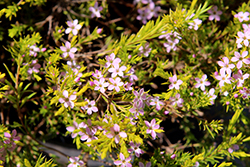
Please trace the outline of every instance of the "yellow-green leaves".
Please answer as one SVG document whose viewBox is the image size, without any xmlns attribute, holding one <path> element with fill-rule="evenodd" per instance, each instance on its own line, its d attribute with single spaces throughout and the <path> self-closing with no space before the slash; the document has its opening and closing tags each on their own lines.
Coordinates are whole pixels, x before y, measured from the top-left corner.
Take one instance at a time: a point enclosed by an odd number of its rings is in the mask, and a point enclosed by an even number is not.
<svg viewBox="0 0 250 167">
<path fill-rule="evenodd" d="M 250 157 L 250 154 L 248 154 L 242 151 L 235 151 L 231 153 L 232 155 L 233 156 L 237 158 L 246 157 Z"/>
<path fill-rule="evenodd" d="M 243 138 L 243 142 L 247 142 L 250 141 L 250 136 L 244 139 Z"/>
<path fill-rule="evenodd" d="M 223 123 L 222 125 L 221 120 L 212 120 L 209 124 L 207 120 L 203 121 L 200 121 L 199 125 L 200 125 L 202 124 L 204 128 L 203 130 L 207 130 L 214 139 L 215 137 L 213 131 L 217 133 L 217 135 L 219 131 L 223 129 Z"/>
<path fill-rule="evenodd" d="M 16 17 L 17 13 L 17 11 L 21 9 L 21 8 L 18 4 L 14 3 L 11 3 L 13 4 L 6 7 L 8 8 L 3 8 L 0 12 L 0 18 L 5 12 L 5 16 L 7 19 L 8 17 L 11 22 L 12 16 Z"/>
<path fill-rule="evenodd" d="M 169 79 L 169 75 L 167 71 L 166 73 L 162 68 L 156 68 L 155 72 L 154 70 L 154 75 L 159 76 L 167 80 Z"/>
<path fill-rule="evenodd" d="M 0 87 L 0 100 L 3 96 L 4 94 L 5 93 L 1 92 L 9 89 L 9 86 L 7 85 L 2 86 L 4 87 Z M 4 72 L 2 75 L 0 71 L 0 79 L 4 78 L 5 76 Z M 0 84 L 1 86 L 1 82 Z"/>
<path fill-rule="evenodd" d="M 217 167 L 225 167 L 233 165 L 232 164 L 232 162 L 223 162 Z"/>
<path fill-rule="evenodd" d="M 86 84 L 86 85 L 81 88 L 79 92 L 76 93 L 77 96 L 79 96 L 83 94 L 89 87 L 89 83 Z"/>
<path fill-rule="evenodd" d="M 234 114 L 232 118 L 229 123 L 228 127 L 228 131 L 230 134 L 235 124 L 239 119 L 238 119 L 240 115 L 243 110 L 243 108 L 241 109 L 237 109 Z"/>
<path fill-rule="evenodd" d="M 32 167 L 32 166 L 29 161 L 30 160 L 24 159 L 24 166 L 27 167 Z"/>
<path fill-rule="evenodd" d="M 11 73 L 5 63 L 4 65 L 11 78 L 14 83 L 16 83 L 16 80 L 13 74 Z"/>
<path fill-rule="evenodd" d="M 81 107 L 87 105 L 89 103 L 87 101 L 83 101 L 81 102 L 77 102 L 76 101 L 75 106 Z"/>
<path fill-rule="evenodd" d="M 64 105 L 63 104 L 55 114 L 55 116 L 61 115 L 64 111 L 65 109 Z"/>
</svg>

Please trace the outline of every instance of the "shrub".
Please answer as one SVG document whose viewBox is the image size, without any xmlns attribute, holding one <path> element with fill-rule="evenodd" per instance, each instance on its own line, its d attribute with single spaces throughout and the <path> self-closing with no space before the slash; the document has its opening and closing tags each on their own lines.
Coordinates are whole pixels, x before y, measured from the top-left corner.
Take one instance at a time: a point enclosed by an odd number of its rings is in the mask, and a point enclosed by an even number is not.
<svg viewBox="0 0 250 167">
<path fill-rule="evenodd" d="M 102 161 L 107 164 L 127 167 L 134 166 L 181 166 L 185 167 L 212 166 L 238 166 L 236 158 L 246 165 L 249 163 L 248 143 L 250 139 L 248 112 L 250 91 L 249 84 L 249 47 L 250 33 L 249 18 L 250 2 L 245 3 L 211 0 L 205 2 L 196 0 L 191 1 L 181 0 L 172 2 L 145 0 L 123 1 L 70 1 L 22 0 L 18 2 L 3 1 L 0 13 L 2 20 L 0 39 L 2 43 L 3 71 L 0 75 L 1 82 L 0 93 L 1 102 L 0 151 L 0 159 L 3 166 L 58 166 L 56 157 L 52 155 L 50 161 L 41 154 L 42 147 L 47 147 L 44 143 L 59 136 L 69 136 L 81 153 L 78 157 L 72 157 L 66 153 L 59 152 L 69 159 L 68 166 L 86 166 L 89 159 Z"/>
</svg>

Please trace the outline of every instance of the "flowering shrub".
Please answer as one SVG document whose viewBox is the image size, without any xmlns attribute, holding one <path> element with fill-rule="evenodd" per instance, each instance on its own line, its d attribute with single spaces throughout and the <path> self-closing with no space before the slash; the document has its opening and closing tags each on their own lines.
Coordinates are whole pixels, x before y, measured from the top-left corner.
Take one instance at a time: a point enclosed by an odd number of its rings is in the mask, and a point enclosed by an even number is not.
<svg viewBox="0 0 250 167">
<path fill-rule="evenodd" d="M 238 166 L 239 161 L 235 161 L 235 157 L 247 166 L 249 162 L 250 121 L 248 112 L 250 91 L 249 67 L 250 61 L 249 54 L 250 24 L 249 19 L 250 3 L 240 3 L 236 1 L 191 1 L 181 0 L 173 2 L 146 0 L 122 1 L 70 1 L 23 0 L 17 3 L 5 1 L 0 4 L 4 7 L 0 10 L 3 27 L 7 27 L 0 36 L 3 48 L 2 64 L 0 76 L 1 119 L 0 134 L 0 165 L 11 166 L 54 166 L 58 165 L 56 156 L 45 157 L 42 148 L 55 149 L 46 146 L 44 142 L 54 139 L 58 136 L 67 136 L 81 153 L 76 157 L 57 151 L 68 158 L 68 167 L 86 166 L 89 159 L 101 161 L 106 164 L 124 167 L 139 166 L 180 166 L 187 167 L 210 166 Z M 38 15 L 34 16 L 35 11 Z"/>
</svg>

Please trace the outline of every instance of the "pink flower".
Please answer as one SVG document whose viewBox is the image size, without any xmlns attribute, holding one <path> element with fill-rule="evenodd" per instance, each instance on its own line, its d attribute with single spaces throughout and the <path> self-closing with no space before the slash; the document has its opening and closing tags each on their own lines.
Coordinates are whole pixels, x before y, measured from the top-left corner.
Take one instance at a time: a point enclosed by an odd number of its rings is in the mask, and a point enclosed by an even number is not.
<svg viewBox="0 0 250 167">
<path fill-rule="evenodd" d="M 123 85 L 125 90 L 128 91 L 133 90 L 133 86 L 132 88 L 133 83 L 131 83 L 127 82 Z"/>
<path fill-rule="evenodd" d="M 132 167 L 132 164 L 128 163 L 131 161 L 131 157 L 129 155 L 129 157 L 125 159 L 125 157 L 121 152 L 120 154 L 120 160 L 116 161 L 114 161 L 115 166 L 116 165 L 120 165 L 120 167 Z"/>
<path fill-rule="evenodd" d="M 137 119 L 139 117 L 136 117 L 140 114 L 139 113 L 142 115 L 144 115 L 144 110 L 143 109 L 145 104 L 144 103 L 139 101 L 135 101 L 133 105 L 133 109 L 132 107 L 129 111 L 135 115 L 133 116 Z"/>
<path fill-rule="evenodd" d="M 129 145 L 132 147 L 128 149 L 128 152 L 131 153 L 135 152 L 136 157 L 140 157 L 140 154 L 143 154 L 145 152 L 138 147 L 142 144 L 137 143 L 135 144 L 132 142 L 131 141 Z"/>
<path fill-rule="evenodd" d="M 173 89 L 174 88 L 178 90 L 180 85 L 184 82 L 181 80 L 177 80 L 177 76 L 175 75 L 172 76 L 174 77 L 169 77 L 169 81 L 172 83 L 169 85 L 169 89 Z"/>
<path fill-rule="evenodd" d="M 174 106 L 175 105 L 177 105 L 179 107 L 183 107 L 182 103 L 185 101 L 181 98 L 180 99 L 180 95 L 178 92 L 175 97 L 170 97 L 169 99 L 173 102 L 169 103 Z"/>
<path fill-rule="evenodd" d="M 118 75 L 122 77 L 123 77 L 124 73 L 123 75 L 123 70 L 124 72 L 126 70 L 126 66 L 119 67 L 119 63 L 114 61 L 113 63 L 113 67 L 112 67 L 108 70 L 111 74 L 112 72 L 111 77 L 113 78 L 117 76 Z"/>
<path fill-rule="evenodd" d="M 143 88 L 141 89 L 137 92 L 138 91 L 133 91 L 133 93 L 135 96 L 134 102 L 140 101 L 139 102 L 143 103 L 143 101 L 147 99 L 147 94 L 145 93 Z"/>
<path fill-rule="evenodd" d="M 95 73 L 94 73 L 91 75 L 97 79 L 103 78 L 103 75 L 101 71 L 96 70 Z"/>
<path fill-rule="evenodd" d="M 208 93 L 208 96 L 210 96 L 210 103 L 213 104 L 214 104 L 214 100 L 218 97 L 213 93 L 215 93 L 215 89 L 213 88 L 211 88 Z"/>
<path fill-rule="evenodd" d="M 159 129 L 161 127 L 157 124 L 156 123 L 155 119 L 154 119 L 152 120 L 151 120 L 150 124 L 148 121 L 144 121 L 146 125 L 149 129 L 146 130 L 147 135 L 148 134 L 151 133 L 152 138 L 155 139 L 156 138 L 156 134 L 155 130 Z"/>
<path fill-rule="evenodd" d="M 12 134 L 8 133 L 9 132 L 4 132 L 4 137 L 8 138 L 3 142 L 6 144 L 8 144 L 7 148 L 8 146 L 7 150 L 12 151 L 16 148 L 16 143 L 13 141 L 18 141 L 21 139 L 19 138 L 21 137 L 17 136 L 17 132 L 15 128 L 13 131 L 12 129 Z M 2 151 L 0 151 L 0 152 L 4 152 Z"/>
<path fill-rule="evenodd" d="M 210 10 L 208 10 L 209 15 L 210 13 L 209 20 L 211 21 L 215 19 L 215 20 L 220 21 L 220 16 L 222 13 L 222 11 L 218 11 L 218 7 L 217 6 L 213 6 Z"/>
<path fill-rule="evenodd" d="M 126 138 L 127 136 L 128 135 L 124 132 L 120 132 L 120 128 L 118 124 L 114 124 L 114 126 L 110 128 L 110 133 L 106 135 L 108 138 L 113 138 L 114 136 L 115 140 L 115 143 L 118 144 L 120 140 L 119 136 L 123 138 Z"/>
<path fill-rule="evenodd" d="M 199 167 L 200 165 L 198 161 L 196 161 L 194 166 L 192 167 Z"/>
<path fill-rule="evenodd" d="M 27 73 L 31 75 L 33 73 L 38 73 L 39 72 L 39 68 L 42 66 L 36 62 L 38 62 L 38 59 L 35 60 L 34 59 L 30 65 L 30 67 L 27 72 Z"/>
<path fill-rule="evenodd" d="M 229 59 L 227 57 L 223 57 L 222 60 L 224 61 L 219 61 L 217 62 L 219 66 L 223 67 L 220 69 L 221 74 L 222 73 L 228 72 L 226 73 L 230 74 L 231 73 L 231 69 L 232 69 L 236 66 L 233 64 L 229 64 Z"/>
<path fill-rule="evenodd" d="M 85 141 L 86 139 L 86 142 L 92 142 L 90 141 L 95 140 L 99 139 L 95 136 L 94 136 L 97 131 L 97 129 L 93 128 L 95 129 L 91 129 L 88 127 L 86 127 L 86 133 L 81 132 L 77 133 L 81 136 L 80 140 Z M 91 144 L 88 144 L 86 145 L 91 146 Z"/>
<path fill-rule="evenodd" d="M 239 145 L 235 144 L 227 150 L 229 151 L 227 152 L 232 153 L 234 151 L 240 150 L 239 149 Z"/>
<path fill-rule="evenodd" d="M 220 75 L 215 75 L 215 78 L 220 81 L 219 83 L 220 87 L 224 86 L 224 82 L 225 83 L 231 84 L 231 80 L 230 82 L 231 78 L 231 74 L 226 74 L 225 72 L 221 73 L 220 71 Z"/>
<path fill-rule="evenodd" d="M 106 80 L 103 78 L 102 77 L 99 81 L 95 80 L 94 79 L 94 84 L 97 86 L 93 89 L 96 90 L 100 90 L 100 92 L 104 93 L 105 91 L 105 87 L 108 87 L 109 85 L 109 83 L 104 81 Z"/>
<path fill-rule="evenodd" d="M 120 91 L 120 86 L 123 86 L 124 84 L 125 83 L 121 82 L 121 78 L 117 77 L 116 79 L 115 77 L 115 81 L 113 78 L 109 78 L 109 79 L 111 83 L 108 87 L 108 90 L 112 90 L 115 89 L 117 93 L 118 92 Z"/>
<path fill-rule="evenodd" d="M 166 38 L 167 42 L 166 42 L 163 44 L 165 48 L 166 48 L 168 53 L 172 50 L 171 49 L 174 51 L 177 49 L 176 44 L 180 43 L 179 42 L 179 39 L 182 39 L 177 32 L 173 32 L 167 33 L 165 31 L 161 32 L 165 34 L 159 36 L 160 40 L 162 38 Z"/>
<path fill-rule="evenodd" d="M 241 12 L 240 12 L 236 14 L 235 13 L 234 17 L 239 19 L 240 22 L 247 21 L 249 20 L 249 16 L 248 18 L 249 14 L 248 12 L 243 12 L 245 13 Z"/>
<path fill-rule="evenodd" d="M 236 56 L 232 58 L 231 61 L 233 62 L 237 62 L 237 68 L 240 69 L 242 67 L 243 63 L 248 64 L 250 64 L 250 60 L 246 58 L 244 58 L 248 55 L 248 51 L 246 51 L 242 52 L 242 55 L 240 55 L 240 53 L 236 51 L 234 54 Z"/>
<path fill-rule="evenodd" d="M 69 158 L 70 164 L 66 167 L 80 167 L 84 165 L 83 161 L 78 159 L 80 158 L 78 157 L 71 157 Z"/>
<path fill-rule="evenodd" d="M 191 29 L 198 30 L 199 27 L 198 27 L 202 22 L 202 20 L 201 20 L 197 18 L 198 19 L 194 19 L 193 22 L 188 23 L 189 25 L 189 27 L 187 28 Z"/>
<path fill-rule="evenodd" d="M 68 92 L 67 90 L 64 90 L 63 93 L 64 98 L 60 98 L 59 101 L 60 103 L 64 103 L 64 105 L 66 108 L 69 107 L 74 108 L 74 104 L 73 100 L 77 99 L 76 98 L 76 95 L 70 95 L 69 97 Z"/>
<path fill-rule="evenodd" d="M 150 104 L 151 105 L 156 106 L 156 110 L 159 111 L 161 107 L 161 105 L 165 104 L 159 100 L 159 97 L 154 97 L 156 98 L 152 98 Z"/>
<path fill-rule="evenodd" d="M 132 82 L 135 80 L 136 82 L 138 79 L 138 78 L 135 74 L 134 75 L 135 71 L 132 67 L 127 73 L 128 76 L 129 74 L 128 78 L 129 76 L 129 81 Z M 127 76 L 126 75 L 126 77 L 127 77 Z"/>
<path fill-rule="evenodd" d="M 148 6 L 148 14 L 147 19 L 149 20 L 153 17 L 158 17 L 158 13 L 161 9 L 161 7 L 159 6 L 155 6 L 155 3 L 152 1 L 151 1 Z"/>
<path fill-rule="evenodd" d="M 70 68 L 71 66 L 72 71 L 76 74 L 78 73 L 78 70 L 82 67 L 79 65 L 77 65 L 75 60 L 71 60 L 73 61 L 67 61 L 67 64 Z"/>
<path fill-rule="evenodd" d="M 241 48 L 242 46 L 242 41 L 244 45 L 247 46 L 249 45 L 250 33 L 250 31 L 245 31 L 244 33 L 239 31 L 240 32 L 237 32 L 238 37 L 235 38 L 237 38 L 236 42 L 237 44 L 237 48 Z"/>
<path fill-rule="evenodd" d="M 6 132 L 4 132 L 4 136 L 10 140 L 13 141 L 17 141 L 21 139 L 19 138 L 21 137 L 17 136 L 17 132 L 15 128 L 13 131 L 12 129 L 12 136 L 10 133 Z"/>
<path fill-rule="evenodd" d="M 78 133 L 73 133 L 74 131 L 75 130 L 79 128 L 79 126 L 77 122 L 73 121 L 73 126 L 70 126 L 66 128 L 67 130 L 68 131 L 72 133 L 71 137 L 74 138 L 76 137 Z"/>
<path fill-rule="evenodd" d="M 207 76 L 208 75 L 204 74 L 201 79 L 197 78 L 194 79 L 197 81 L 197 85 L 196 83 L 195 88 L 199 88 L 200 87 L 202 91 L 205 91 L 205 86 L 209 86 L 210 84 L 209 80 L 208 82 L 207 80 L 206 82 Z"/>
<path fill-rule="evenodd" d="M 80 107 L 84 110 L 87 110 L 88 115 L 91 115 L 93 111 L 94 112 L 97 112 L 98 110 L 98 109 L 95 105 L 95 101 L 94 100 L 90 101 L 87 99 L 86 101 L 89 103 L 83 107 Z"/>
<path fill-rule="evenodd" d="M 114 66 L 114 64 L 118 64 L 122 61 L 121 60 L 120 58 L 115 58 L 115 54 L 114 53 L 110 54 L 110 55 L 105 57 L 107 61 L 105 65 L 106 68 L 110 67 L 111 65 Z"/>
<path fill-rule="evenodd" d="M 79 24 L 78 25 L 78 21 L 76 18 L 73 22 L 69 21 L 67 21 L 67 25 L 70 26 L 66 29 L 65 33 L 68 34 L 69 34 L 71 31 L 73 35 L 77 35 L 78 31 L 80 30 L 82 26 Z"/>
<path fill-rule="evenodd" d="M 146 24 L 147 22 L 148 13 L 148 9 L 143 9 L 145 10 L 139 9 L 138 10 L 139 15 L 135 18 L 138 20 L 141 20 L 143 24 Z"/>
<path fill-rule="evenodd" d="M 89 10 L 92 12 L 91 17 L 92 18 L 97 17 L 97 18 L 101 17 L 100 12 L 101 11 L 103 10 L 103 7 L 99 6 L 101 7 L 98 7 L 98 2 L 96 2 L 94 6 L 95 7 L 89 7 Z"/>
<path fill-rule="evenodd" d="M 243 99 L 244 98 L 248 98 L 250 95 L 250 89 L 248 89 L 245 87 L 241 90 L 238 91 L 242 94 Z"/>
<path fill-rule="evenodd" d="M 74 58 L 74 54 L 77 50 L 77 48 L 73 47 L 72 49 L 71 46 L 70 42 L 66 41 L 65 46 L 60 46 L 60 49 L 64 52 L 63 55 L 64 59 L 65 58 L 69 55 L 72 59 Z"/>
<path fill-rule="evenodd" d="M 28 46 L 30 50 L 29 49 L 30 54 L 28 55 L 34 55 L 32 56 L 36 57 L 38 52 L 40 52 L 40 50 L 36 45 L 35 43 L 34 45 L 30 46 Z"/>
<path fill-rule="evenodd" d="M 240 87 L 242 87 L 244 83 L 244 80 L 248 78 L 249 78 L 249 74 L 244 74 L 244 76 L 241 70 L 238 70 L 238 73 L 233 75 L 233 76 L 235 79 L 239 79 L 238 80 L 237 86 Z"/>
<path fill-rule="evenodd" d="M 152 49 L 149 47 L 149 43 L 146 43 L 144 47 L 142 45 L 139 49 L 140 52 L 138 54 L 140 57 L 143 53 L 144 56 L 148 57 L 150 52 L 151 52 Z"/>
<path fill-rule="evenodd" d="M 250 31 L 250 24 L 246 25 L 248 24 L 242 24 L 243 30 L 244 28 L 244 33 Z"/>
<path fill-rule="evenodd" d="M 139 167 L 146 167 L 151 167 L 151 162 L 148 162 L 146 165 L 147 166 L 144 166 L 144 164 L 141 162 L 139 162 Z"/>
</svg>

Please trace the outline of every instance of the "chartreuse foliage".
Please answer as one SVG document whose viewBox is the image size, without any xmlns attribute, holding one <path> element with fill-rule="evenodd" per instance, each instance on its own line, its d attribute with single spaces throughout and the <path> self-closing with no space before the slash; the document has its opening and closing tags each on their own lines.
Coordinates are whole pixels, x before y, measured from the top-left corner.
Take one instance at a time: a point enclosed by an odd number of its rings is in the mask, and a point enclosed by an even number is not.
<svg viewBox="0 0 250 167">
<path fill-rule="evenodd" d="M 43 158 L 41 154 L 39 157 L 40 158 L 38 158 L 36 163 L 34 167 L 53 167 L 58 165 L 54 164 L 52 159 L 51 158 L 48 162 L 45 158 L 44 156 Z M 28 159 L 24 159 L 24 166 L 27 167 L 33 167 L 30 163 Z"/>
<path fill-rule="evenodd" d="M 3 85 L 5 86 L 1 86 L 0 89 L 0 99 L 3 97 L 5 89 L 6 90 L 8 90 L 9 86 L 7 85 Z M 4 78 L 5 76 L 5 74 L 4 73 L 0 73 L 0 79 Z M 0 84 L 2 84 L 1 82 Z"/>
<path fill-rule="evenodd" d="M 0 3 L 3 4 L 7 3 L 5 4 L 8 5 L 7 8 L 4 8 L 0 10 L 0 17 L 2 17 L 2 15 L 6 15 L 4 16 L 10 20 L 11 20 L 13 16 L 16 17 L 17 15 L 17 13 L 20 9 L 21 11 L 22 6 L 28 3 L 30 4 L 30 8 L 32 6 L 44 5 L 47 0 L 22 0 L 17 3 L 11 2 L 13 3 L 7 2 Z M 10 29 L 10 31 L 15 31 L 12 29 Z M 14 26 L 13 28 L 15 28 Z M 11 34 L 10 36 L 12 36 Z"/>
<path fill-rule="evenodd" d="M 219 67 L 216 63 L 224 56 L 231 60 L 235 52 L 249 51 L 246 45 L 239 51 L 234 41 L 238 31 L 243 31 L 241 23 L 235 18 L 222 32 L 216 22 L 206 22 L 207 16 L 206 12 L 215 4 L 219 4 L 223 7 L 223 3 L 216 1 L 206 1 L 202 3 L 195 1 L 185 1 L 190 7 L 186 10 L 180 2 L 167 14 L 154 20 L 149 21 L 134 34 L 121 34 L 120 38 L 112 40 L 112 36 L 106 38 L 104 49 L 93 53 L 98 53 L 97 58 L 92 53 L 84 53 L 96 40 L 104 37 L 96 27 L 90 32 L 88 19 L 82 20 L 73 27 L 67 22 L 72 32 L 58 25 L 52 33 L 56 46 L 49 46 L 46 50 L 43 46 L 41 34 L 36 32 L 26 35 L 24 31 L 33 29 L 25 24 L 10 24 L 11 28 L 8 31 L 8 37 L 14 38 L 10 46 L 6 47 L 12 58 L 12 67 L 8 63 L 3 64 L 8 76 L 0 72 L 0 80 L 4 80 L 0 87 L 0 97 L 13 106 L 21 123 L 15 123 L 9 127 L 20 129 L 24 135 L 20 141 L 12 136 L 6 127 L 0 125 L 0 142 L 19 146 L 12 154 L 10 146 L 1 146 L 1 155 L 9 155 L 6 162 L 13 162 L 27 167 L 56 166 L 52 160 L 47 161 L 39 152 L 38 145 L 42 144 L 37 138 L 38 134 L 45 141 L 58 135 L 62 125 L 67 127 L 66 135 L 71 135 L 77 148 L 83 151 L 79 159 L 83 161 L 83 155 L 91 155 L 94 160 L 100 157 L 101 159 L 110 158 L 116 163 L 132 158 L 129 162 L 135 166 L 146 161 L 135 153 L 130 151 L 133 145 L 138 144 L 145 154 L 150 155 L 146 162 L 150 161 L 152 166 L 176 166 L 189 167 L 198 166 L 215 167 L 232 166 L 234 158 L 246 158 L 250 156 L 244 145 L 250 141 L 250 121 L 243 109 L 249 105 L 249 95 L 241 93 L 249 84 L 250 80 L 247 78 L 243 86 L 238 86 L 238 81 L 232 78 L 227 82 L 222 84 L 218 82 Z M 22 0 L 18 3 L 12 3 L 2 2 L 7 7 L 0 10 L 0 17 L 12 20 L 25 5 L 36 6 L 45 5 L 47 0 Z M 166 136 L 168 127 L 166 129 L 160 128 L 164 121 L 174 121 L 185 135 L 179 142 L 173 144 Z M 160 36 L 175 33 L 179 47 L 166 52 Z M 205 111 L 213 103 L 224 105 L 218 112 L 223 115 L 210 118 Z M 161 92 L 155 94 L 142 88 L 149 85 L 154 85 L 153 80 L 159 78 Z M 197 84 L 204 76 L 209 83 L 203 88 Z M 196 28 L 191 28 L 196 18 L 205 23 Z M 238 11 L 246 11 L 250 9 L 249 4 L 244 3 Z M 86 29 L 86 34 L 77 30 L 77 36 L 73 31 L 77 26 Z M 148 45 L 152 50 L 148 56 L 141 51 Z M 24 114 L 24 110 L 29 110 L 29 104 L 39 106 L 34 110 Z M 203 135 L 199 139 L 191 131 L 196 128 Z M 244 73 L 250 73 L 248 65 L 241 68 Z M 46 134 L 38 130 L 44 123 Z M 161 144 L 161 148 L 151 151 L 149 147 L 155 147 Z M 163 146 L 163 139 L 166 139 L 168 146 Z M 229 69 L 236 74 L 240 69 Z M 85 6 L 94 5 L 96 1 L 92 1 Z M 193 150 L 189 152 L 183 152 L 185 148 Z M 107 8 L 107 1 L 101 3 Z M 124 83 L 131 84 L 128 89 Z M 86 10 L 79 7 L 80 12 Z M 175 85 L 174 89 L 168 85 Z M 42 90 L 36 92 L 38 88 Z M 68 18 L 72 17 L 68 14 Z"/>
</svg>

